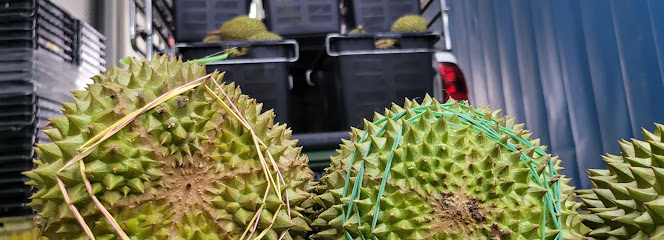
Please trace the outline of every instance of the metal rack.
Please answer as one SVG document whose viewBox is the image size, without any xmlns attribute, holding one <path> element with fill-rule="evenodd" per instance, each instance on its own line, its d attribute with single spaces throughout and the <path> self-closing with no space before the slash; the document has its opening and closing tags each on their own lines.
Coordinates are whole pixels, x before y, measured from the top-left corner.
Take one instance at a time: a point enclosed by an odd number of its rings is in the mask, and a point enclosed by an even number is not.
<svg viewBox="0 0 664 240">
<path fill-rule="evenodd" d="M 130 31 L 131 45 L 134 50 L 140 53 L 149 59 L 156 53 L 173 55 L 175 43 L 173 36 L 174 25 L 173 24 L 173 5 L 172 1 L 166 0 L 129 0 L 130 20 Z"/>
</svg>

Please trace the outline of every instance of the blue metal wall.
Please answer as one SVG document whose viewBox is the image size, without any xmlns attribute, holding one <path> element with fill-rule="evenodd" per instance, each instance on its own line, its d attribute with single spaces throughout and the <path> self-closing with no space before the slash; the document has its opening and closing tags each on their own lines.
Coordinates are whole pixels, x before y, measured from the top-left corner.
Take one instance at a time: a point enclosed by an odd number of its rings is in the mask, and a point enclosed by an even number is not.
<svg viewBox="0 0 664 240">
<path fill-rule="evenodd" d="M 549 151 L 563 160 L 566 176 L 574 178 L 573 183 L 578 187 L 591 187 L 586 172 L 588 168 L 605 168 L 600 156 L 606 153 L 619 154 L 618 140 L 636 137 L 642 140 L 641 129 L 654 130 L 654 122 L 664 123 L 664 1 L 658 0 L 499 0 L 448 0 L 453 51 L 469 82 L 471 104 L 500 108 L 521 122 L 549 147 Z"/>
</svg>

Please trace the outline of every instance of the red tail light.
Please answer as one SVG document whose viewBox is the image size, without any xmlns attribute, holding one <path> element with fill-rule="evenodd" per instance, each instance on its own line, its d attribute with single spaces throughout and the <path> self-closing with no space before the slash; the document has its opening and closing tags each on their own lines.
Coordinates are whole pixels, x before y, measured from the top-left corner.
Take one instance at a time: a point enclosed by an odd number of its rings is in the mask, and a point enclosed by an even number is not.
<svg viewBox="0 0 664 240">
<path fill-rule="evenodd" d="M 446 101 L 450 98 L 457 100 L 468 100 L 468 93 L 466 84 L 464 76 L 460 68 L 454 63 L 445 62 L 439 64 L 439 72 L 441 76 L 442 85 L 444 90 L 444 100 Z"/>
</svg>

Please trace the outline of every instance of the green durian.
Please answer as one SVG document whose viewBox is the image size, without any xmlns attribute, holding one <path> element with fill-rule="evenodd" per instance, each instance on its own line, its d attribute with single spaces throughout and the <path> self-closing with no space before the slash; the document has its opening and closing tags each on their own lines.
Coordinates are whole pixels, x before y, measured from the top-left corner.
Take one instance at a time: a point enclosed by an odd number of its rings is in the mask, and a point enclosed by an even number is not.
<svg viewBox="0 0 664 240">
<path fill-rule="evenodd" d="M 88 195 L 79 165 L 84 163 L 84 173 L 91 185 L 92 191 L 130 239 L 156 240 L 161 239 L 239 239 L 261 205 L 268 183 L 250 131 L 246 128 L 207 93 L 204 86 L 210 87 L 227 105 L 234 104 L 258 137 L 267 147 L 261 146 L 260 151 L 271 153 L 275 161 L 273 165 L 268 159 L 268 167 L 276 179 L 273 167 L 280 169 L 286 185 L 281 184 L 281 196 L 288 196 L 290 210 L 275 192 L 269 190 L 254 237 L 266 230 L 266 239 L 303 239 L 310 229 L 310 220 L 303 215 L 312 200 L 313 172 L 309 169 L 307 156 L 301 156 L 295 140 L 291 140 L 291 130 L 284 124 L 275 124 L 273 110 L 263 111 L 262 104 L 244 94 L 233 84 L 222 84 L 221 88 L 228 94 L 230 102 L 210 79 L 203 84 L 141 114 L 128 125 L 102 143 L 86 157 L 67 168 L 58 175 L 74 204 L 97 239 L 120 239 Z M 134 112 L 168 91 L 206 75 L 206 67 L 192 61 L 170 60 L 165 56 L 156 56 L 149 61 L 132 58 L 124 61 L 128 66 L 111 68 L 103 75 L 95 76 L 85 90 L 73 91 L 74 103 L 63 103 L 63 115 L 50 120 L 49 124 L 52 128 L 45 131 L 53 142 L 37 145 L 37 169 L 23 173 L 31 179 L 26 183 L 38 189 L 30 204 L 46 224 L 40 226 L 43 239 L 89 239 L 66 203 L 56 180 L 56 171 L 78 154 L 81 145 L 128 114 Z M 220 81 L 222 76 L 218 71 L 210 75 Z"/>
<path fill-rule="evenodd" d="M 363 27 L 362 25 L 358 25 L 357 27 L 349 32 L 349 34 L 357 34 L 366 33 L 366 32 Z"/>
<path fill-rule="evenodd" d="M 399 42 L 397 39 L 391 38 L 387 38 L 383 39 L 380 39 L 375 41 L 375 47 L 378 49 L 388 49 L 393 47 Z"/>
<path fill-rule="evenodd" d="M 271 32 L 260 32 L 249 37 L 247 40 L 254 41 L 265 41 L 280 40 L 284 39 L 279 35 Z"/>
<path fill-rule="evenodd" d="M 259 33 L 268 31 L 266 27 L 261 20 L 251 18 L 247 16 L 239 16 L 225 22 L 220 28 L 219 32 L 222 41 L 228 41 L 247 40 L 251 36 Z"/>
<path fill-rule="evenodd" d="M 404 107 L 394 105 L 382 115 L 376 113 L 372 122 L 365 120 L 363 129 L 352 129 L 349 140 L 344 140 L 321 181 L 315 201 L 318 207 L 312 218 L 315 232 L 311 239 L 520 239 L 526 240 L 545 239 L 586 239 L 582 236 L 588 231 L 576 209 L 580 206 L 572 187 L 568 185 L 569 179 L 549 171 L 561 172 L 560 160 L 547 154 L 539 155 L 546 148 L 540 145 L 538 139 L 533 140 L 521 124 L 515 124 L 513 119 L 486 108 L 475 108 L 452 100 L 444 105 L 427 95 L 421 103 L 406 99 Z M 502 133 L 495 139 L 463 122 L 469 120 L 493 122 L 491 129 L 509 129 L 523 139 L 525 144 Z M 547 195 L 552 197 L 551 205 L 545 204 L 543 200 Z M 555 205 L 558 210 L 552 211 L 547 207 Z M 532 159 L 522 159 L 522 153 Z M 514 146 L 516 151 L 510 150 L 507 146 Z"/>
<path fill-rule="evenodd" d="M 621 150 L 621 155 L 606 154 L 603 159 L 608 169 L 590 169 L 589 173 L 593 188 L 577 192 L 584 204 L 585 224 L 593 230 L 588 235 L 595 239 L 664 239 L 664 125 L 656 124 L 654 133 L 643 129 L 643 140 L 633 139 L 629 141 L 623 140 L 619 142 Z"/>
<path fill-rule="evenodd" d="M 218 30 L 214 31 L 211 31 L 207 33 L 205 39 L 204 37 L 203 42 L 218 42 L 222 41 L 221 39 L 221 35 L 220 35 Z"/>
<path fill-rule="evenodd" d="M 424 32 L 428 31 L 427 23 L 425 19 L 418 15 L 404 15 L 395 21 L 392 26 L 391 29 L 392 32 Z"/>
</svg>

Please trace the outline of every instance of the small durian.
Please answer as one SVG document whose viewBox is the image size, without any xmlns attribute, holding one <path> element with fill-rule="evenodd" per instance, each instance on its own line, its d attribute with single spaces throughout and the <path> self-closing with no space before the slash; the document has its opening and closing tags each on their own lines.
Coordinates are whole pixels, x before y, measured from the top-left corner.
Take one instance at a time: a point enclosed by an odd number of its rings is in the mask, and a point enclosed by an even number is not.
<svg viewBox="0 0 664 240">
<path fill-rule="evenodd" d="M 216 31 L 212 31 L 208 32 L 206 36 L 203 40 L 203 42 L 217 42 L 222 41 L 218 30 Z"/>
<path fill-rule="evenodd" d="M 261 20 L 251 18 L 245 15 L 236 17 L 226 22 L 220 27 L 219 32 L 222 41 L 232 41 L 247 40 L 249 37 L 258 33 L 265 32 L 268 30 Z"/>
<path fill-rule="evenodd" d="M 284 39 L 279 35 L 271 32 L 260 32 L 249 37 L 247 40 L 254 41 L 267 41 L 280 40 Z"/>
<path fill-rule="evenodd" d="M 357 27 L 349 32 L 349 34 L 359 34 L 366 33 L 366 32 L 363 27 L 362 25 L 358 25 Z"/>
<path fill-rule="evenodd" d="M 376 41 L 375 42 L 375 47 L 378 49 L 388 49 L 394 47 L 398 42 L 398 40 L 396 39 L 391 38 L 388 38 L 384 39 L 380 39 Z"/>
<path fill-rule="evenodd" d="M 428 31 L 427 23 L 425 19 L 418 15 L 404 15 L 395 21 L 392 26 L 391 31 L 394 32 L 424 32 Z"/>
<path fill-rule="evenodd" d="M 250 48 L 244 47 L 237 48 L 236 46 L 236 48 L 232 48 L 227 50 L 227 51 L 229 58 L 235 58 L 244 56 L 248 54 L 250 50 Z"/>
</svg>

